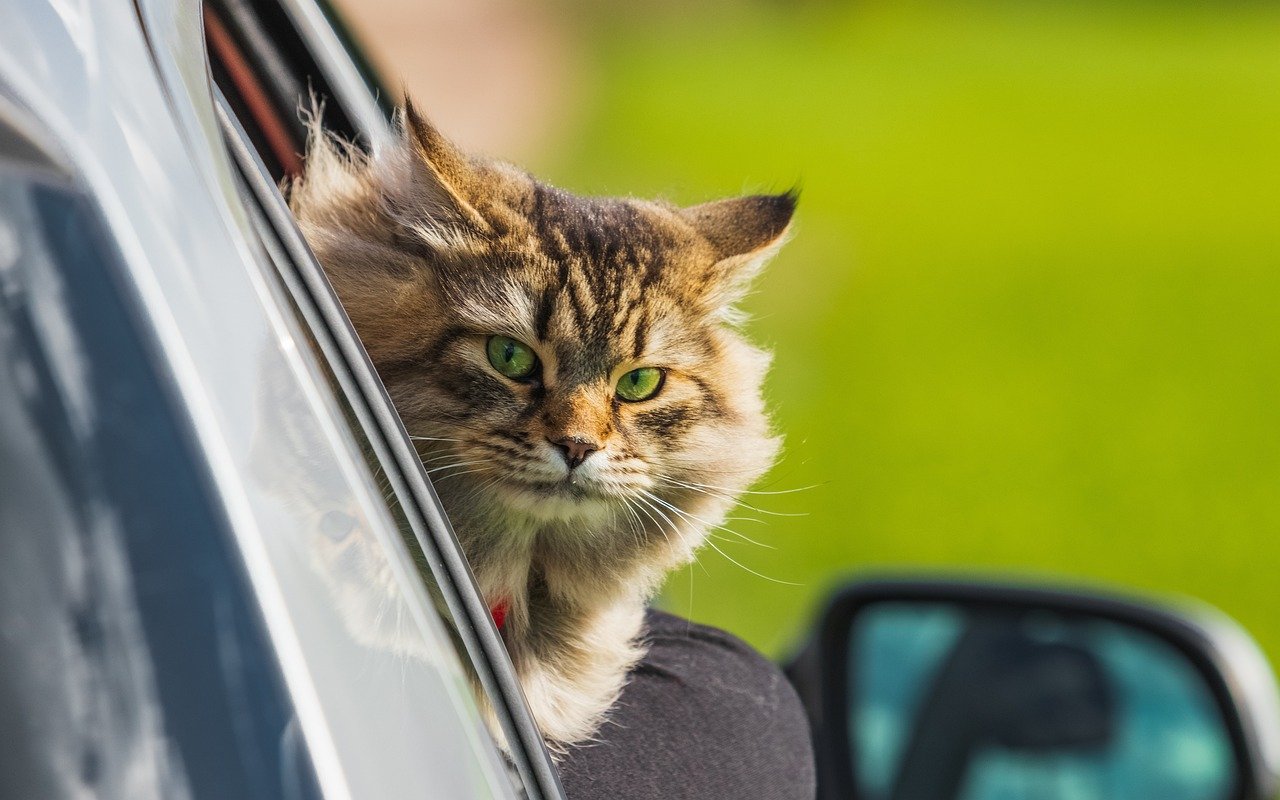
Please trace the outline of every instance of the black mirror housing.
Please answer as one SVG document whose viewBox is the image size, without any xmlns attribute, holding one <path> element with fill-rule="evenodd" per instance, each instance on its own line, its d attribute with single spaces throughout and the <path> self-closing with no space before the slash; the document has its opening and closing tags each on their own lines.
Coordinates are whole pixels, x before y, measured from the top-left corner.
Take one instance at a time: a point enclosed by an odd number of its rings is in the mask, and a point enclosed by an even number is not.
<svg viewBox="0 0 1280 800">
<path fill-rule="evenodd" d="M 973 786 L 1038 759 L 1054 758 L 1071 763 L 1135 752 L 1134 740 L 1153 739 L 1152 731 L 1198 730 L 1203 776 L 1186 778 L 1214 799 L 1267 800 L 1280 787 L 1280 698 L 1272 670 L 1253 640 L 1234 621 L 1207 607 L 1180 609 L 1102 592 L 985 581 L 917 578 L 880 578 L 853 582 L 833 595 L 809 642 L 787 668 L 811 716 L 819 762 L 820 797 L 898 800 L 947 800 L 984 794 Z M 1156 760 L 1197 763 L 1194 757 L 1162 751 L 1154 740 L 1122 766 L 1128 776 L 1148 781 L 1157 797 L 1163 777 L 1143 771 Z M 1135 726 L 1136 701 L 1164 727 Z"/>
</svg>

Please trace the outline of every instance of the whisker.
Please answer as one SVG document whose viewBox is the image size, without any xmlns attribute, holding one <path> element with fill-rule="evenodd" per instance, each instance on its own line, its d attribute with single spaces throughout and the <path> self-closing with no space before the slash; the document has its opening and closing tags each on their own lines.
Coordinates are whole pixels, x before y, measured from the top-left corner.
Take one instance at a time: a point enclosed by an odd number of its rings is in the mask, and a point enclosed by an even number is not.
<svg viewBox="0 0 1280 800">
<path fill-rule="evenodd" d="M 420 458 L 420 460 L 424 465 L 450 458 L 456 458 L 460 454 L 451 452 L 447 452 L 426 458 Z"/>
<path fill-rule="evenodd" d="M 664 520 L 671 526 L 671 532 L 674 534 L 678 534 L 680 530 L 678 523 L 664 512 L 663 509 L 658 506 L 648 503 L 653 510 Z"/>
<path fill-rule="evenodd" d="M 808 512 L 778 512 L 760 508 L 732 495 L 712 490 L 700 485 L 687 483 L 665 476 L 654 475 L 658 480 L 669 485 L 701 493 L 734 503 L 755 512 L 780 517 L 804 517 L 809 516 Z"/>
<path fill-rule="evenodd" d="M 648 509 L 665 519 L 672 528 L 672 533 L 678 533 L 678 530 L 670 519 L 657 508 L 653 506 L 641 497 L 636 497 L 637 502 L 641 504 L 637 507 L 642 510 Z M 666 530 L 656 518 L 646 510 L 645 513 L 654 523 L 657 528 L 663 535 L 665 540 L 669 543 L 672 542 Z"/>
<path fill-rule="evenodd" d="M 469 502 L 475 497 L 482 494 L 490 488 L 498 483 L 502 480 L 503 476 L 499 473 L 484 481 L 469 488 L 457 498 L 462 502 Z"/>
<path fill-rule="evenodd" d="M 743 544 L 751 544 L 771 550 L 777 550 L 775 546 L 753 540 L 735 531 L 724 529 L 727 533 L 735 535 L 738 539 L 731 539 L 716 534 L 708 530 L 708 536 L 716 538 L 726 543 Z"/>
<path fill-rule="evenodd" d="M 641 492 L 656 502 L 689 520 L 699 523 L 708 529 L 718 529 L 738 537 L 746 542 L 769 549 L 777 549 L 772 545 L 762 543 L 748 537 L 721 524 L 715 524 L 694 515 L 646 491 Z"/>
<path fill-rule="evenodd" d="M 730 556 L 722 550 L 708 537 L 706 543 L 722 556 L 740 568 L 760 578 L 779 584 L 798 587 L 803 585 L 802 584 L 770 577 L 749 568 Z"/>
<path fill-rule="evenodd" d="M 767 496 L 792 494 L 817 488 L 830 482 L 825 482 L 788 489 L 776 490 L 736 490 L 726 487 L 689 481 L 679 481 L 667 475 L 659 474 L 658 477 L 691 487 L 715 490 L 730 493 Z"/>
<path fill-rule="evenodd" d="M 629 531 L 637 547 L 643 546 L 643 523 L 632 507 L 629 500 L 624 499 L 621 507 L 627 514 L 626 521 L 628 525 Z"/>
<path fill-rule="evenodd" d="M 688 599 L 688 613 L 686 617 L 687 623 L 686 635 L 691 631 L 694 603 L 693 599 L 694 587 L 694 569 L 693 571 L 694 561 L 691 560 L 688 565 L 688 582 L 689 586 Z"/>
<path fill-rule="evenodd" d="M 431 474 L 439 471 L 451 469 L 456 467 L 469 466 L 479 464 L 485 464 L 492 463 L 487 460 L 474 460 L 470 461 L 464 461 L 436 467 L 426 470 L 426 474 Z"/>
<path fill-rule="evenodd" d="M 455 472 L 433 478 L 433 481 L 442 481 L 446 479 L 460 477 L 460 476 L 491 471 L 490 467 L 486 465 L 475 469 L 465 470 L 459 472 Z"/>
<path fill-rule="evenodd" d="M 657 519 L 648 509 L 647 504 L 641 504 L 640 499 L 636 498 L 636 503 L 635 508 L 646 516 L 656 529 L 663 533 L 666 537 L 665 531 L 660 523 Z"/>
</svg>

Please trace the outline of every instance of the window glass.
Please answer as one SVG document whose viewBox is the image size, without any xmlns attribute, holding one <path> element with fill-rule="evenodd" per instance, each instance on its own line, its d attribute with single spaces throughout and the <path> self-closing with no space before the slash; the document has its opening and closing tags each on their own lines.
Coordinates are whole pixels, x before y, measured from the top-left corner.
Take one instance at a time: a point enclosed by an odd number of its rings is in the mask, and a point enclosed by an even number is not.
<svg viewBox="0 0 1280 800">
<path fill-rule="evenodd" d="M 359 393 L 348 375 L 344 358 L 330 339 L 325 322 L 317 317 L 287 255 L 280 246 L 275 232 L 249 197 L 245 198 L 266 253 L 280 277 L 287 305 L 307 337 L 312 352 L 331 391 L 347 430 L 353 435 L 376 486 L 379 499 L 395 524 L 434 614 L 432 618 L 453 646 L 450 652 L 423 652 L 417 645 L 422 639 L 411 634 L 413 608 L 406 607 L 406 596 L 400 591 L 377 592 L 378 585 L 389 580 L 381 557 L 366 558 L 367 551 L 362 538 L 370 534 L 358 524 L 353 511 L 336 504 L 323 491 L 314 499 L 314 506 L 299 510 L 309 514 L 318 533 L 316 551 L 333 583 L 335 591 L 364 607 L 353 610 L 353 617 L 360 618 L 359 635 L 368 639 L 370 646 L 397 653 L 406 659 L 431 660 L 446 659 L 471 677 L 468 697 L 487 698 L 461 635 L 461 624 L 446 599 L 448 579 L 425 553 L 408 518 L 401 496 L 406 490 L 392 459 L 378 449 L 370 434 L 377 424 L 361 415 Z M 274 459 L 307 459 L 308 437 L 300 431 L 295 449 L 279 452 Z M 525 789 L 518 770 L 506 758 L 500 761 L 513 788 Z M 267 409 L 267 423 L 286 429 L 293 423 L 288 418 L 274 418 Z M 267 470 L 290 469 L 290 464 L 270 463 Z M 477 725 L 473 731 L 484 737 L 491 733 L 487 727 Z M 489 751 L 498 756 L 495 742 Z"/>
<path fill-rule="evenodd" d="M 122 285 L 122 268 L 92 204 L 62 180 L 6 165 L 0 140 L 0 499 L 0 714 L 7 740 L 0 752 L 0 795 L 18 797 L 68 796 L 210 798 L 318 797 L 311 762 L 219 503 L 209 493 L 199 455 L 153 361 L 149 340 Z"/>
</svg>

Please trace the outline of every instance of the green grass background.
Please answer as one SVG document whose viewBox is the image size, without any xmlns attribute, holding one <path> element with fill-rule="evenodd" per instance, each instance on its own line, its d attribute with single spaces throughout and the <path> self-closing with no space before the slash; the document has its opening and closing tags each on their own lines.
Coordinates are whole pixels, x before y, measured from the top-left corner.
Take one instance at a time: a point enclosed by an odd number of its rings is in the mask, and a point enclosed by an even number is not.
<svg viewBox="0 0 1280 800">
<path fill-rule="evenodd" d="M 768 391 L 789 447 L 765 488 L 817 487 L 751 501 L 767 511 L 806 514 L 735 523 L 735 529 L 774 548 L 716 542 L 745 567 L 796 587 L 755 576 L 712 551 L 666 588 L 668 607 L 733 630 L 774 655 L 793 645 L 832 586 L 858 571 L 923 568 L 1083 581 L 1208 600 L 1242 621 L 1280 663 L 1280 52 L 1280 6 L 1137 3 L 785 3 L 583 9 L 592 54 L 591 95 L 569 140 L 534 167 L 554 181 L 579 191 L 661 196 L 689 203 L 749 190 L 803 187 L 795 239 L 772 265 L 751 301 L 751 334 L 777 353 Z"/>
</svg>

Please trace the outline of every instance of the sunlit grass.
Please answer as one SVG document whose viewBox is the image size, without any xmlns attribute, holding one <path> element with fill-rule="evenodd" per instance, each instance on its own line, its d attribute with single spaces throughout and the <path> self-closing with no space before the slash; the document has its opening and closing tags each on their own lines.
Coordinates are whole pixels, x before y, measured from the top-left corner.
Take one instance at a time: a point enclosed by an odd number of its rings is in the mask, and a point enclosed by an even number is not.
<svg viewBox="0 0 1280 800">
<path fill-rule="evenodd" d="M 1203 598 L 1234 614 L 1280 657 L 1275 577 L 1280 562 L 1280 8 L 1006 4 L 779 4 L 635 15 L 599 29 L 595 103 L 583 110 L 584 128 L 541 172 L 576 190 L 663 196 L 686 203 L 746 190 L 804 187 L 797 235 L 751 299 L 752 334 L 777 352 L 769 392 L 789 444 L 786 458 L 767 481 L 772 489 L 819 484 L 808 492 L 755 498 L 763 509 L 808 514 L 735 524 L 777 550 L 717 541 L 735 560 L 802 588 L 764 581 L 710 551 L 667 589 L 669 607 L 731 629 L 776 654 L 796 639 L 821 595 L 842 576 L 872 568 L 924 565 L 1081 578 Z"/>
</svg>

